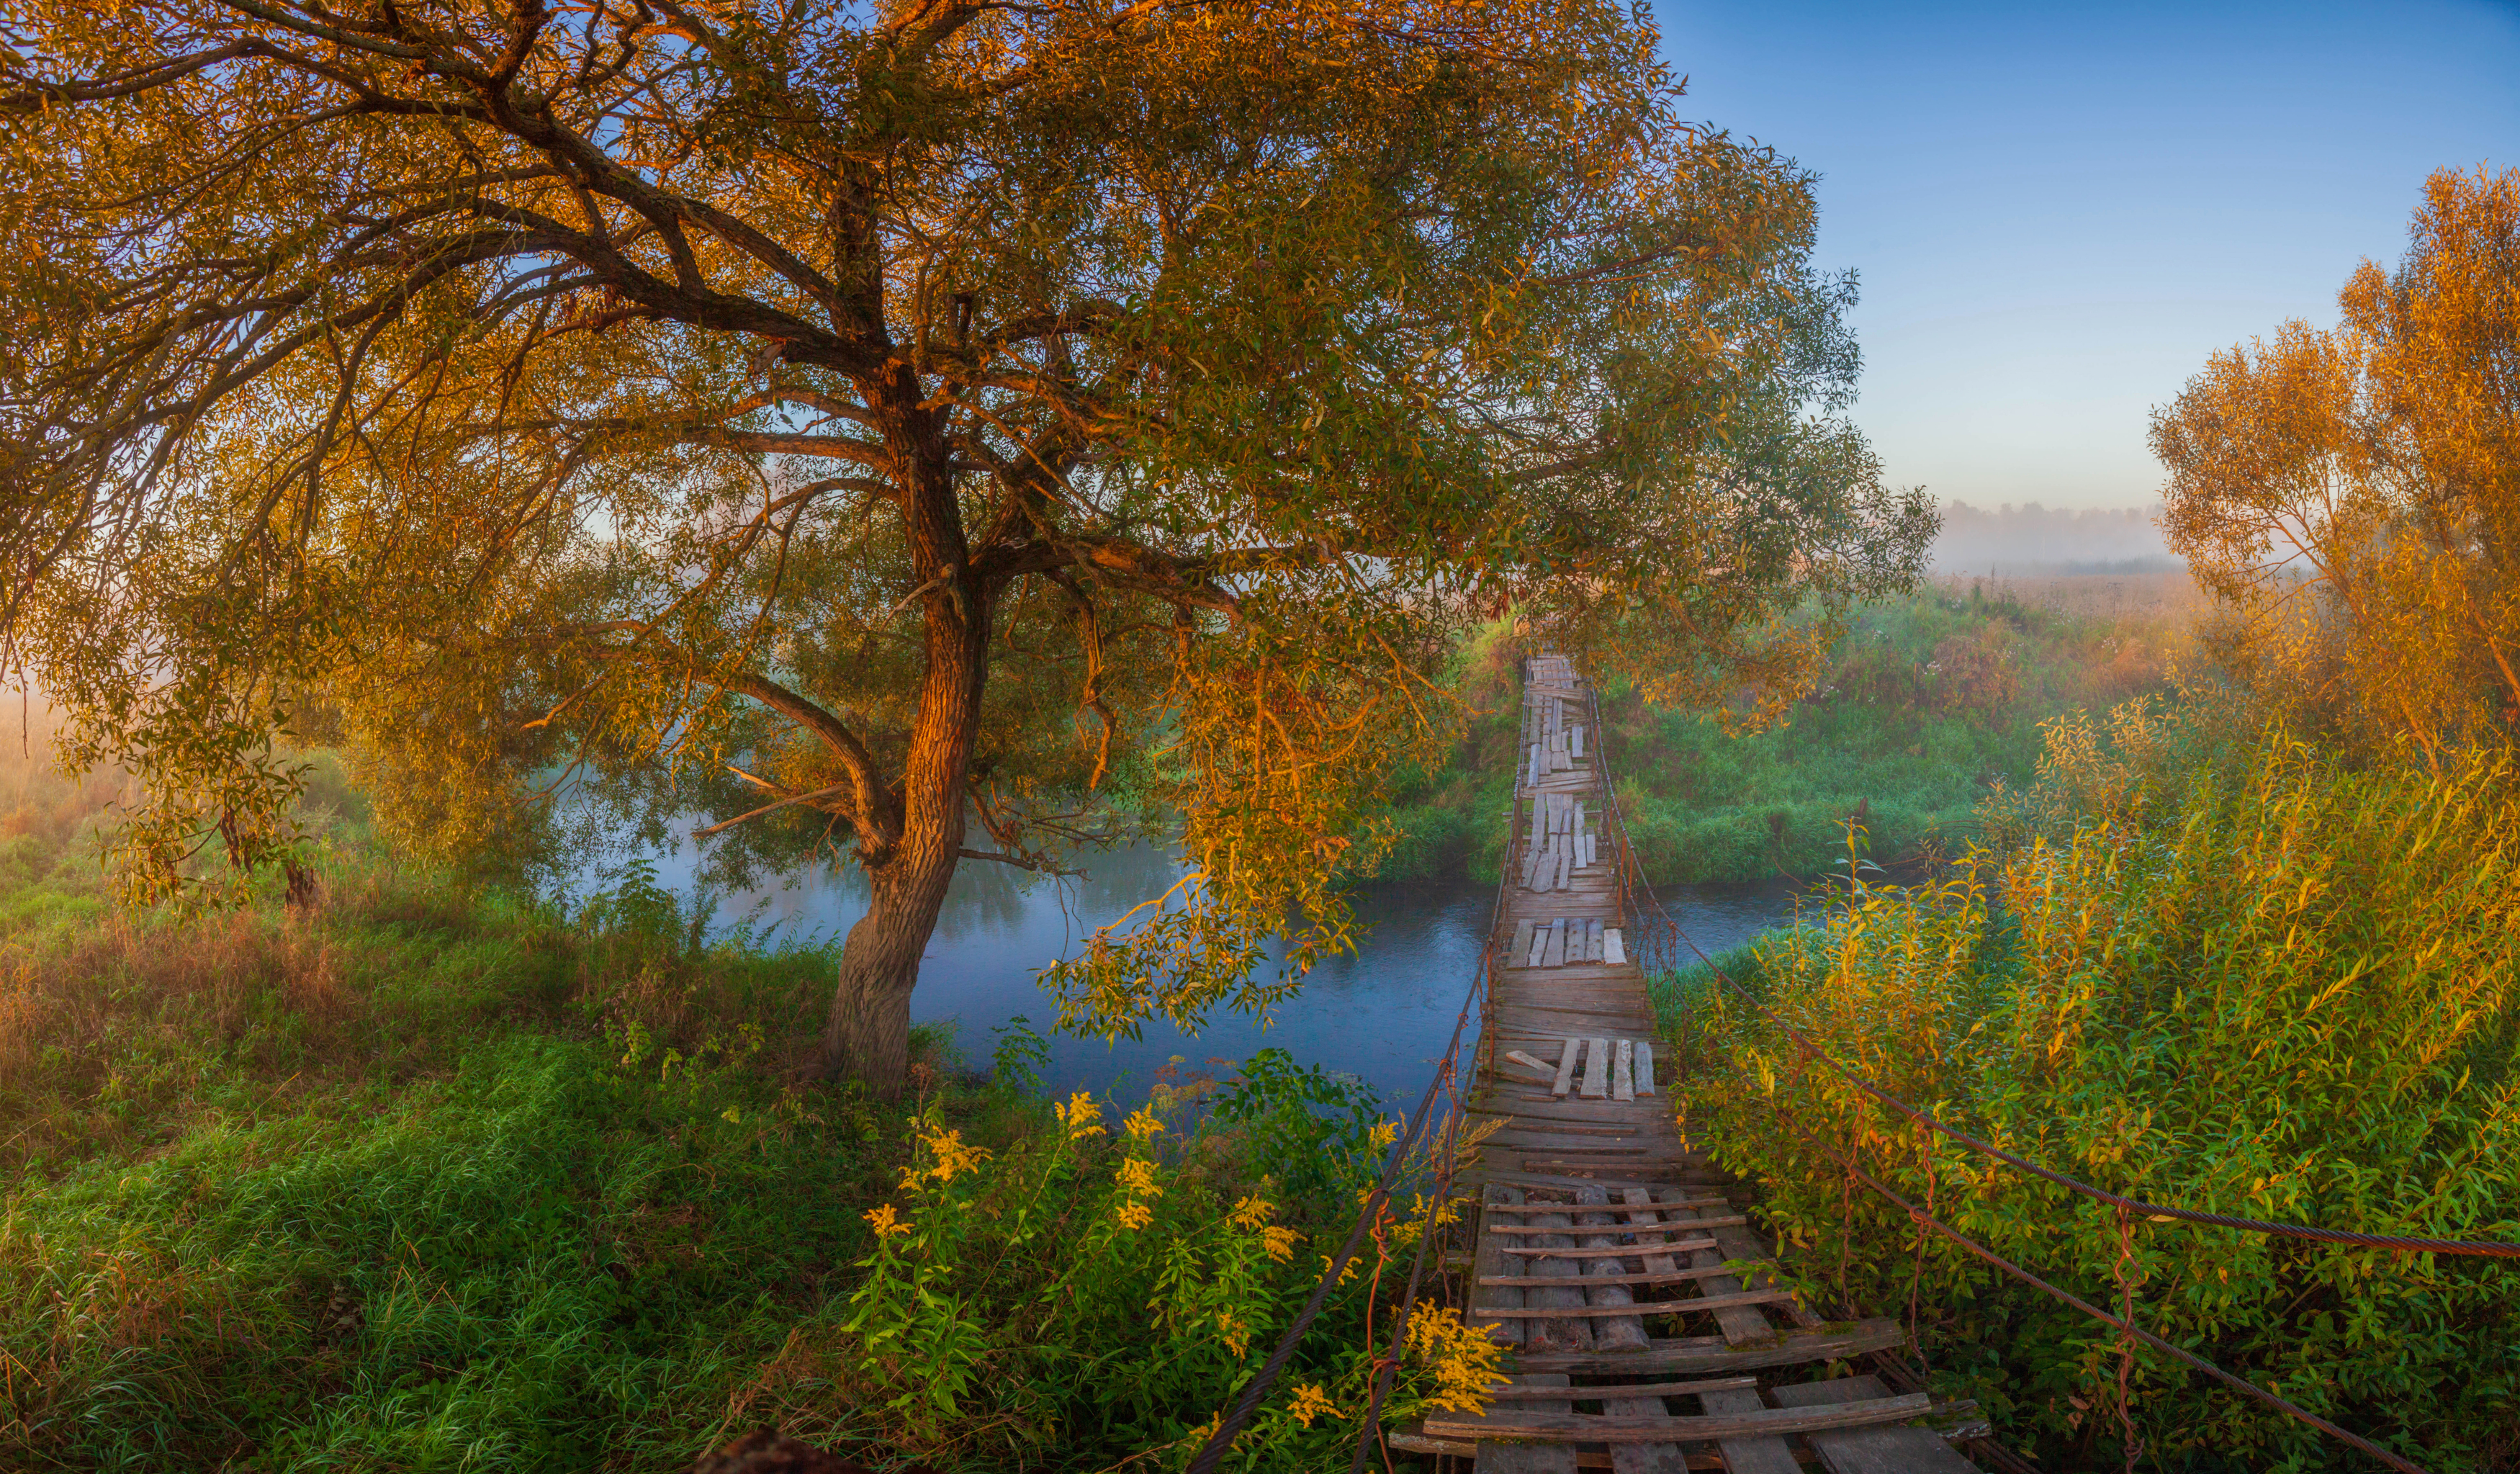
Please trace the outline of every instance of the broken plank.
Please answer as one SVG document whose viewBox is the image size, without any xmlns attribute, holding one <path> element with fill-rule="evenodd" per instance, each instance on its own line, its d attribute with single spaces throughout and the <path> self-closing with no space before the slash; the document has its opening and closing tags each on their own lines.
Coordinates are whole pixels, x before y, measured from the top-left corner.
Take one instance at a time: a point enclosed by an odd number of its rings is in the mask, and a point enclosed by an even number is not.
<svg viewBox="0 0 2520 1474">
<path fill-rule="evenodd" d="M 1570 1037 L 1565 1042 L 1564 1050 L 1556 1069 L 1552 1092 L 1554 1096 L 1563 1097 L 1568 1094 L 1579 1053 L 1579 1041 Z"/>
<path fill-rule="evenodd" d="M 1608 1064 L 1606 1058 L 1608 1040 L 1597 1037 L 1588 1041 L 1581 1094 L 1585 1098 L 1606 1098 Z"/>
</svg>

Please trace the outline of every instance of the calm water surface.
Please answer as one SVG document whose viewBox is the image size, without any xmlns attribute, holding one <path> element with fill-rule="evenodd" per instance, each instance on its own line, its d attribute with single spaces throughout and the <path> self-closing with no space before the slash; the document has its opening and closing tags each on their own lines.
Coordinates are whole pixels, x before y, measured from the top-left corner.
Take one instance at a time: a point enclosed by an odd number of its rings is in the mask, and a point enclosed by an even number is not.
<svg viewBox="0 0 2520 1474">
<path fill-rule="evenodd" d="M 1470 983 L 1497 891 L 1493 885 L 1461 881 L 1379 885 L 1355 898 L 1364 935 L 1358 953 L 1327 961 L 1266 1022 L 1219 1009 L 1194 1039 L 1157 1020 L 1136 1042 L 1051 1038 L 1050 1088 L 1134 1094 L 1167 1065 L 1215 1071 L 1268 1046 L 1371 1083 L 1397 1108 L 1416 1103 L 1445 1048 Z M 1091 931 L 1167 888 L 1179 873 L 1170 852 L 1140 846 L 1090 859 L 1088 875 L 1061 881 L 983 862 L 963 865 L 952 887 L 912 1000 L 915 1022 L 954 1022 L 961 1050 L 973 1066 L 986 1069 L 997 1042 L 994 1031 L 1020 1015 L 1046 1036 L 1057 1009 L 1034 976 L 1048 962 L 1069 955 Z M 863 876 L 826 871 L 718 899 L 717 929 L 722 934 L 746 921 L 765 939 L 799 941 L 839 938 L 867 910 Z M 1799 889 L 1781 880 L 1758 886 L 1667 886 L 1660 897 L 1683 927 L 1711 954 L 1790 919 Z M 693 853 L 685 846 L 652 856 L 659 881 L 688 898 L 695 890 Z M 580 890 L 602 883 L 590 873 L 578 877 Z"/>
</svg>

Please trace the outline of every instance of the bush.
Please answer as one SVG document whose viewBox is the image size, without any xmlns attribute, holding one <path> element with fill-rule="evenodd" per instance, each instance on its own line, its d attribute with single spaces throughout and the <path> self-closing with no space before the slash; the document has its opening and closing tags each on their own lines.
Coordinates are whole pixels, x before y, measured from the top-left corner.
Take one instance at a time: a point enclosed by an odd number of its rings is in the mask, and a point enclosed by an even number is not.
<svg viewBox="0 0 2520 1474">
<path fill-rule="evenodd" d="M 2138 821 L 2096 815 L 1934 885 L 1868 890 L 1816 925 L 1764 938 L 1749 970 L 1777 1012 L 1853 1071 L 2005 1148 L 2128 1196 L 2228 1214 L 2444 1238 L 2520 1239 L 2520 827 L 2507 762 L 2480 757 L 2443 773 L 2349 773 L 2277 735 L 2225 768 L 2200 763 Z M 1937 1380 L 1985 1403 L 2005 1434 L 2064 1467 L 2120 1461 L 2122 1409 L 2154 1461 L 2171 1468 L 2360 1468 L 2362 1461 L 2313 1431 L 2140 1351 L 2125 1404 L 2118 1399 L 2120 1341 L 2103 1325 L 2023 1288 L 1854 1188 L 1835 1160 L 1840 1152 L 1980 1240 L 2087 1299 L 2114 1306 L 2120 1294 L 2120 1226 L 2113 1211 L 1921 1132 L 1797 1054 L 1775 1029 L 1699 977 L 1666 981 L 1684 1053 L 1700 1062 L 1683 1099 L 1717 1158 L 1769 1184 L 1768 1215 L 1817 1272 L 1819 1293 L 1874 1311 L 1919 1303 Z M 2520 1271 L 2504 1260 L 2411 1258 L 2166 1222 L 2136 1222 L 2122 1270 L 2141 1325 L 2436 1470 L 2508 1468 L 2520 1448 Z"/>
</svg>

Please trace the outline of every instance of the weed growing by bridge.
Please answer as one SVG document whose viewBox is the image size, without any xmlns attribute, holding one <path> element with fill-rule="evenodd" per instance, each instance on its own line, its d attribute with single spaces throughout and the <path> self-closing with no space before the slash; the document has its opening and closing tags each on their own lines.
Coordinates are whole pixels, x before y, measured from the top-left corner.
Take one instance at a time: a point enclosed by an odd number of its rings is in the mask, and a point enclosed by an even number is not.
<svg viewBox="0 0 2520 1474">
<path fill-rule="evenodd" d="M 2182 1207 L 2375 1232 L 2507 1240 L 2520 1233 L 2520 828 L 2507 763 L 2479 757 L 2444 773 L 2345 771 L 2279 734 L 2181 770 L 2064 731 L 2049 772 L 2080 803 L 1974 876 L 1870 891 L 1813 927 L 1771 937 L 1724 964 L 1843 1065 L 1961 1129 L 2110 1190 Z M 1926 1357 L 1940 1380 L 1984 1401 L 2008 1433 L 2072 1465 L 2120 1457 L 2119 1339 L 2104 1326 L 2018 1286 L 1887 1212 L 1788 1121 L 1993 1248 L 2096 1303 L 2119 1304 L 2120 1231 L 2114 1211 L 1931 1136 L 1796 1053 L 1698 972 L 1666 983 L 1667 1018 L 1694 1059 L 1686 1109 L 1723 1160 L 1770 1184 L 1769 1213 L 1822 1296 L 1884 1314 L 1921 1307 Z M 2520 1430 L 2520 1273 L 2508 1262 L 2421 1257 L 2318 1245 L 2172 1222 L 2136 1222 L 2123 1269 L 2140 1325 L 2438 1470 L 2506 1467 Z M 2127 1407 L 2152 1457 L 2203 1466 L 2354 1467 L 2311 1431 L 2139 1353 Z M 2155 714 L 2118 724 L 2144 752 L 2175 749 Z"/>
</svg>

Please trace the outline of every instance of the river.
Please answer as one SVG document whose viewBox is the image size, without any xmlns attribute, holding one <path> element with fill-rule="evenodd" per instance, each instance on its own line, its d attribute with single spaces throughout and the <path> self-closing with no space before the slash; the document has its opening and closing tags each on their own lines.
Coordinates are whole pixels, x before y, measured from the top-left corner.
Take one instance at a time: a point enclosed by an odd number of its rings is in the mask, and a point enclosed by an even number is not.
<svg viewBox="0 0 2520 1474">
<path fill-rule="evenodd" d="M 1159 1020 L 1146 1024 L 1141 1039 L 1112 1042 L 1052 1036 L 1046 1085 L 1061 1093 L 1083 1088 L 1131 1099 L 1166 1069 L 1218 1073 L 1265 1046 L 1284 1049 L 1296 1061 L 1362 1078 L 1397 1110 L 1412 1104 L 1431 1077 L 1473 978 L 1480 943 L 1497 892 L 1492 885 L 1456 880 L 1368 887 L 1354 898 L 1362 932 L 1360 948 L 1318 966 L 1266 1022 L 1219 1009 L 1193 1038 Z M 960 1050 L 971 1067 L 988 1068 L 1001 1028 L 1019 1015 L 1047 1036 L 1056 1006 L 1034 980 L 1037 969 L 1073 950 L 1092 931 L 1167 888 L 1178 873 L 1169 852 L 1139 845 L 1088 859 L 1088 875 L 1059 881 L 987 862 L 963 865 L 952 885 L 912 1000 L 915 1023 L 952 1023 Z M 760 940 L 799 942 L 838 938 L 866 910 L 866 887 L 858 872 L 822 870 L 754 890 L 718 897 L 714 928 L 721 936 L 747 922 Z M 1781 880 L 1758 886 L 1665 886 L 1660 899 L 1700 947 L 1715 953 L 1790 919 L 1800 888 Z M 693 851 L 685 844 L 650 856 L 660 883 L 687 900 L 696 892 Z M 599 883 L 591 872 L 577 876 L 577 890 Z"/>
</svg>

